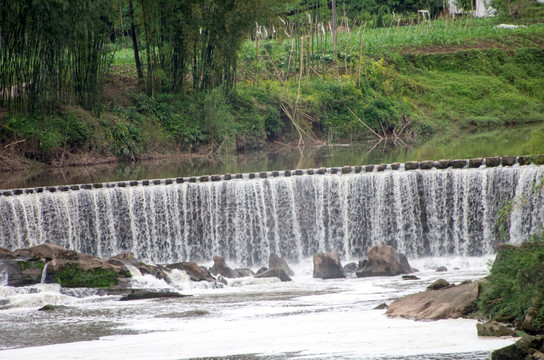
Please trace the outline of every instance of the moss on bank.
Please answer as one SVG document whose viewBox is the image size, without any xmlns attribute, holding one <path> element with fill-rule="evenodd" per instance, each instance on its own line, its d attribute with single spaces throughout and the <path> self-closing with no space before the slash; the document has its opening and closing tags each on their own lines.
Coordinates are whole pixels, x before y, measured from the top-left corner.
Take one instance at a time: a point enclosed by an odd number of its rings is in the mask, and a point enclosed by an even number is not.
<svg viewBox="0 0 544 360">
<path fill-rule="evenodd" d="M 81 269 L 76 263 L 69 263 L 56 272 L 56 281 L 63 287 L 77 287 L 100 288 L 105 288 L 118 283 L 116 272 L 108 269 L 101 269 L 87 270 Z"/>
</svg>

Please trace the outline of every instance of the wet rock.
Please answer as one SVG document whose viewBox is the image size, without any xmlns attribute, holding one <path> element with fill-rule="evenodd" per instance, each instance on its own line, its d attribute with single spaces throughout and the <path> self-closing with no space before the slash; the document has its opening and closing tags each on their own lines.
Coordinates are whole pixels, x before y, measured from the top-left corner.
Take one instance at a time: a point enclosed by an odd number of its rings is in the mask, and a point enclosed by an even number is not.
<svg viewBox="0 0 544 360">
<path fill-rule="evenodd" d="M 221 275 L 227 278 L 237 278 L 240 276 L 234 270 L 229 267 L 228 266 L 222 257 L 218 256 L 214 256 L 213 259 L 214 263 L 212 267 L 209 269 L 210 273 L 217 276 L 217 275 Z"/>
<path fill-rule="evenodd" d="M 279 267 L 274 267 L 276 268 L 269 269 L 258 274 L 253 277 L 258 278 L 267 278 L 274 277 L 279 279 L 283 282 L 293 281 L 292 280 L 284 270 Z"/>
<path fill-rule="evenodd" d="M 315 278 L 328 279 L 339 278 L 343 278 L 345 277 L 342 266 L 340 262 L 339 257 L 337 252 L 332 252 L 330 253 L 322 253 L 314 255 L 313 260 L 314 265 L 313 276 Z"/>
<path fill-rule="evenodd" d="M 2 247 L 0 247 L 0 259 L 12 259 L 16 258 L 12 251 L 6 248 Z"/>
<path fill-rule="evenodd" d="M 268 268 L 266 267 L 261 267 L 261 268 L 257 270 L 256 275 L 258 275 L 268 270 Z"/>
<path fill-rule="evenodd" d="M 459 160 L 453 160 L 452 163 L 452 167 L 455 168 L 464 168 L 467 164 L 467 160 L 461 159 L 457 159 Z"/>
<path fill-rule="evenodd" d="M 544 349 L 543 347 L 544 343 L 544 335 L 531 336 L 529 335 L 525 335 L 515 343 L 506 347 L 493 351 L 491 357 L 492 360 L 540 360 L 540 353 L 543 353 Z"/>
<path fill-rule="evenodd" d="M 0 260 L 0 270 L 7 274 L 7 286 L 25 286 L 40 283 L 43 270 L 44 263 L 40 261 L 24 261 L 13 259 L 7 259 L 3 260 Z"/>
<path fill-rule="evenodd" d="M 409 161 L 404 164 L 405 171 L 406 170 L 413 170 L 418 169 L 419 165 L 419 162 L 415 161 Z"/>
<path fill-rule="evenodd" d="M 365 168 L 365 172 L 372 172 L 374 169 L 374 165 L 366 165 Z"/>
<path fill-rule="evenodd" d="M 383 303 L 379 305 L 374 308 L 374 310 L 381 310 L 389 308 L 387 307 L 389 306 L 385 303 Z"/>
<path fill-rule="evenodd" d="M 274 253 L 271 253 L 269 257 L 269 268 L 272 269 L 278 267 L 282 269 L 286 274 L 290 276 L 294 276 L 294 272 L 289 266 L 285 260 Z"/>
<path fill-rule="evenodd" d="M 469 160 L 469 165 L 468 163 L 469 168 L 478 168 L 483 165 L 484 161 L 484 159 L 482 158 L 474 158 Z"/>
<path fill-rule="evenodd" d="M 452 285 L 444 279 L 438 279 L 428 286 L 427 285 L 427 290 L 438 290 L 444 288 L 451 287 Z"/>
<path fill-rule="evenodd" d="M 447 272 L 448 270 L 445 266 L 441 266 L 437 268 L 436 271 L 437 272 Z"/>
<path fill-rule="evenodd" d="M 45 243 L 26 249 L 20 249 L 15 251 L 14 254 L 20 254 L 25 257 L 28 256 L 28 260 L 38 260 L 42 259 L 46 261 L 50 261 L 54 259 L 64 260 L 69 261 L 78 261 L 80 258 L 79 253 L 73 250 L 68 250 L 65 248 L 55 244 L 51 243 Z"/>
<path fill-rule="evenodd" d="M 514 156 L 505 156 L 501 158 L 501 164 L 504 166 L 512 166 L 514 165 L 516 161 L 516 157 Z"/>
<path fill-rule="evenodd" d="M 443 160 L 439 160 L 436 164 L 436 167 L 439 169 L 445 169 L 451 167 L 453 163 L 451 160 L 447 160 L 441 159 Z"/>
<path fill-rule="evenodd" d="M 238 277 L 250 277 L 255 275 L 255 274 L 252 269 L 246 268 L 240 268 L 233 270 L 237 273 Z"/>
<path fill-rule="evenodd" d="M 208 270 L 204 268 L 199 266 L 196 262 L 180 262 L 182 263 L 169 264 L 166 268 L 173 269 L 177 269 L 185 271 L 189 276 L 192 281 L 201 282 L 199 281 L 216 282 L 215 278 L 212 276 Z"/>
<path fill-rule="evenodd" d="M 404 280 L 419 280 L 420 278 L 414 275 L 403 275 L 402 278 Z"/>
<path fill-rule="evenodd" d="M 396 162 L 397 163 L 392 163 L 391 165 L 391 169 L 394 170 L 398 170 L 400 167 L 400 163 Z"/>
<path fill-rule="evenodd" d="M 478 336 L 490 337 L 513 336 L 518 336 L 517 332 L 495 321 L 491 321 L 484 323 L 478 323 L 476 324 Z"/>
<path fill-rule="evenodd" d="M 488 167 L 496 167 L 500 165 L 500 157 L 486 157 L 485 160 L 485 165 Z"/>
<path fill-rule="evenodd" d="M 413 272 L 405 255 L 396 251 L 392 246 L 372 246 L 367 252 L 367 264 L 360 270 L 356 272 L 357 277 L 380 276 L 394 276 L 402 274 L 409 274 Z"/>
<path fill-rule="evenodd" d="M 139 289 L 134 289 L 128 294 L 122 297 L 119 301 L 123 301 L 142 300 L 146 299 L 169 298 L 180 298 L 190 296 L 188 295 L 183 295 L 179 293 L 175 292 L 167 291 L 150 291 Z"/>
<path fill-rule="evenodd" d="M 426 160 L 428 161 L 424 161 L 420 162 L 420 169 L 427 170 L 431 169 L 436 166 L 434 161 Z"/>
<path fill-rule="evenodd" d="M 453 287 L 445 288 L 435 291 L 426 291 L 410 295 L 396 300 L 390 304 L 387 313 L 388 316 L 413 318 L 417 320 L 426 319 L 433 320 L 451 318 L 457 318 L 468 315 L 475 310 L 478 293 L 478 282 Z"/>
<path fill-rule="evenodd" d="M 354 275 L 359 268 L 358 264 L 353 262 L 347 264 L 343 267 L 344 273 L 347 274 Z"/>
<path fill-rule="evenodd" d="M 541 326 L 541 324 L 539 320 L 538 321 L 539 315 L 539 310 L 535 307 L 532 306 L 527 309 L 527 312 L 520 326 L 519 325 L 520 330 L 524 331 L 530 334 L 537 334 L 539 331 L 539 326 Z"/>
</svg>

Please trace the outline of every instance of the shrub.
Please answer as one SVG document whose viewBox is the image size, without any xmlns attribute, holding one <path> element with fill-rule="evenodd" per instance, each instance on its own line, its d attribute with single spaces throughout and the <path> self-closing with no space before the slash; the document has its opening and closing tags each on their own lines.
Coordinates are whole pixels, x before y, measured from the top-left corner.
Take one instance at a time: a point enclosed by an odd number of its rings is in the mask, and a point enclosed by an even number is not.
<svg viewBox="0 0 544 360">
<path fill-rule="evenodd" d="M 56 272 L 56 281 L 63 287 L 78 287 L 101 288 L 108 287 L 117 283 L 117 275 L 113 270 L 105 269 L 83 270 L 75 263 L 69 263 Z"/>
<path fill-rule="evenodd" d="M 538 235 L 533 236 L 532 241 L 524 242 L 519 247 L 507 246 L 501 248 L 495 262 L 492 267 L 488 282 L 484 283 L 478 306 L 483 313 L 490 318 L 502 321 L 512 321 L 519 326 L 523 321 L 528 311 L 532 306 L 535 315 L 532 327 L 538 331 L 544 331 L 544 231 Z"/>
</svg>

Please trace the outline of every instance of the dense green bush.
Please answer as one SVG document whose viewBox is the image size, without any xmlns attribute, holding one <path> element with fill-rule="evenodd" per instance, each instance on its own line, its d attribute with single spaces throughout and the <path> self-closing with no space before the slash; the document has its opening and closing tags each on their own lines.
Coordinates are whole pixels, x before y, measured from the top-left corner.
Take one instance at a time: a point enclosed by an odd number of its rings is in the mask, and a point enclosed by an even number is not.
<svg viewBox="0 0 544 360">
<path fill-rule="evenodd" d="M 56 272 L 56 281 L 63 287 L 78 287 L 101 288 L 108 287 L 117 283 L 117 276 L 113 270 L 102 269 L 86 270 L 79 268 L 77 264 L 71 263 L 66 265 Z"/>
<path fill-rule="evenodd" d="M 510 246 L 502 247 L 492 267 L 488 282 L 484 283 L 478 306 L 487 317 L 501 321 L 513 322 L 519 326 L 523 322 L 528 311 L 532 307 L 533 319 L 531 326 L 537 331 L 544 332 L 544 232 L 539 235 L 535 235 L 531 241 L 523 242 L 520 247 Z"/>
<path fill-rule="evenodd" d="M 71 114 L 53 114 L 45 116 L 31 114 L 22 113 L 6 117 L 0 125 L 0 133 L 4 138 L 22 140 L 29 143 L 28 147 L 29 151 L 27 155 L 31 158 L 41 161 L 48 161 L 52 159 L 56 152 L 67 151 L 77 148 L 82 148 L 90 137 L 93 130 L 90 124 L 81 121 Z"/>
</svg>

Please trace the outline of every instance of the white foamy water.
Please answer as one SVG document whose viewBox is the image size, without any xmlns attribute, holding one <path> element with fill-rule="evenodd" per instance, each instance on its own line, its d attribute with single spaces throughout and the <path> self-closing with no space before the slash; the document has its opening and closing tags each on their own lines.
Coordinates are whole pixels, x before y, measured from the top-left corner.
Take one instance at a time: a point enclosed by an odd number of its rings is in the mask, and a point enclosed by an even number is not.
<svg viewBox="0 0 544 360">
<path fill-rule="evenodd" d="M 193 297 L 119 302 L 117 297 L 106 297 L 74 292 L 72 296 L 62 294 L 57 287 L 39 288 L 33 294 L 20 289 L 9 292 L 0 286 L 0 298 L 10 300 L 0 312 L 0 349 L 0 359 L 96 359 L 105 360 L 220 358 L 239 359 L 398 359 L 402 358 L 423 359 L 488 359 L 491 350 L 511 344 L 514 338 L 490 339 L 477 337 L 474 320 L 413 321 L 387 318 L 384 310 L 373 310 L 377 305 L 423 289 L 438 277 L 456 283 L 467 279 L 478 279 L 488 274 L 487 258 L 430 258 L 411 261 L 412 266 L 421 270 L 417 275 L 421 280 L 405 281 L 400 276 L 358 279 L 354 278 L 322 281 L 311 277 L 312 264 L 306 261 L 294 267 L 296 274 L 291 283 L 282 283 L 272 279 L 233 279 L 225 288 L 211 288 L 203 283 L 191 283 L 180 270 L 172 273 L 168 282 L 153 280 L 146 276 L 133 279 L 139 287 L 177 289 Z M 37 311 L 37 307 L 51 301 L 62 306 L 50 312 Z M 447 273 L 438 273 L 433 270 L 442 264 L 449 268 Z"/>
</svg>

